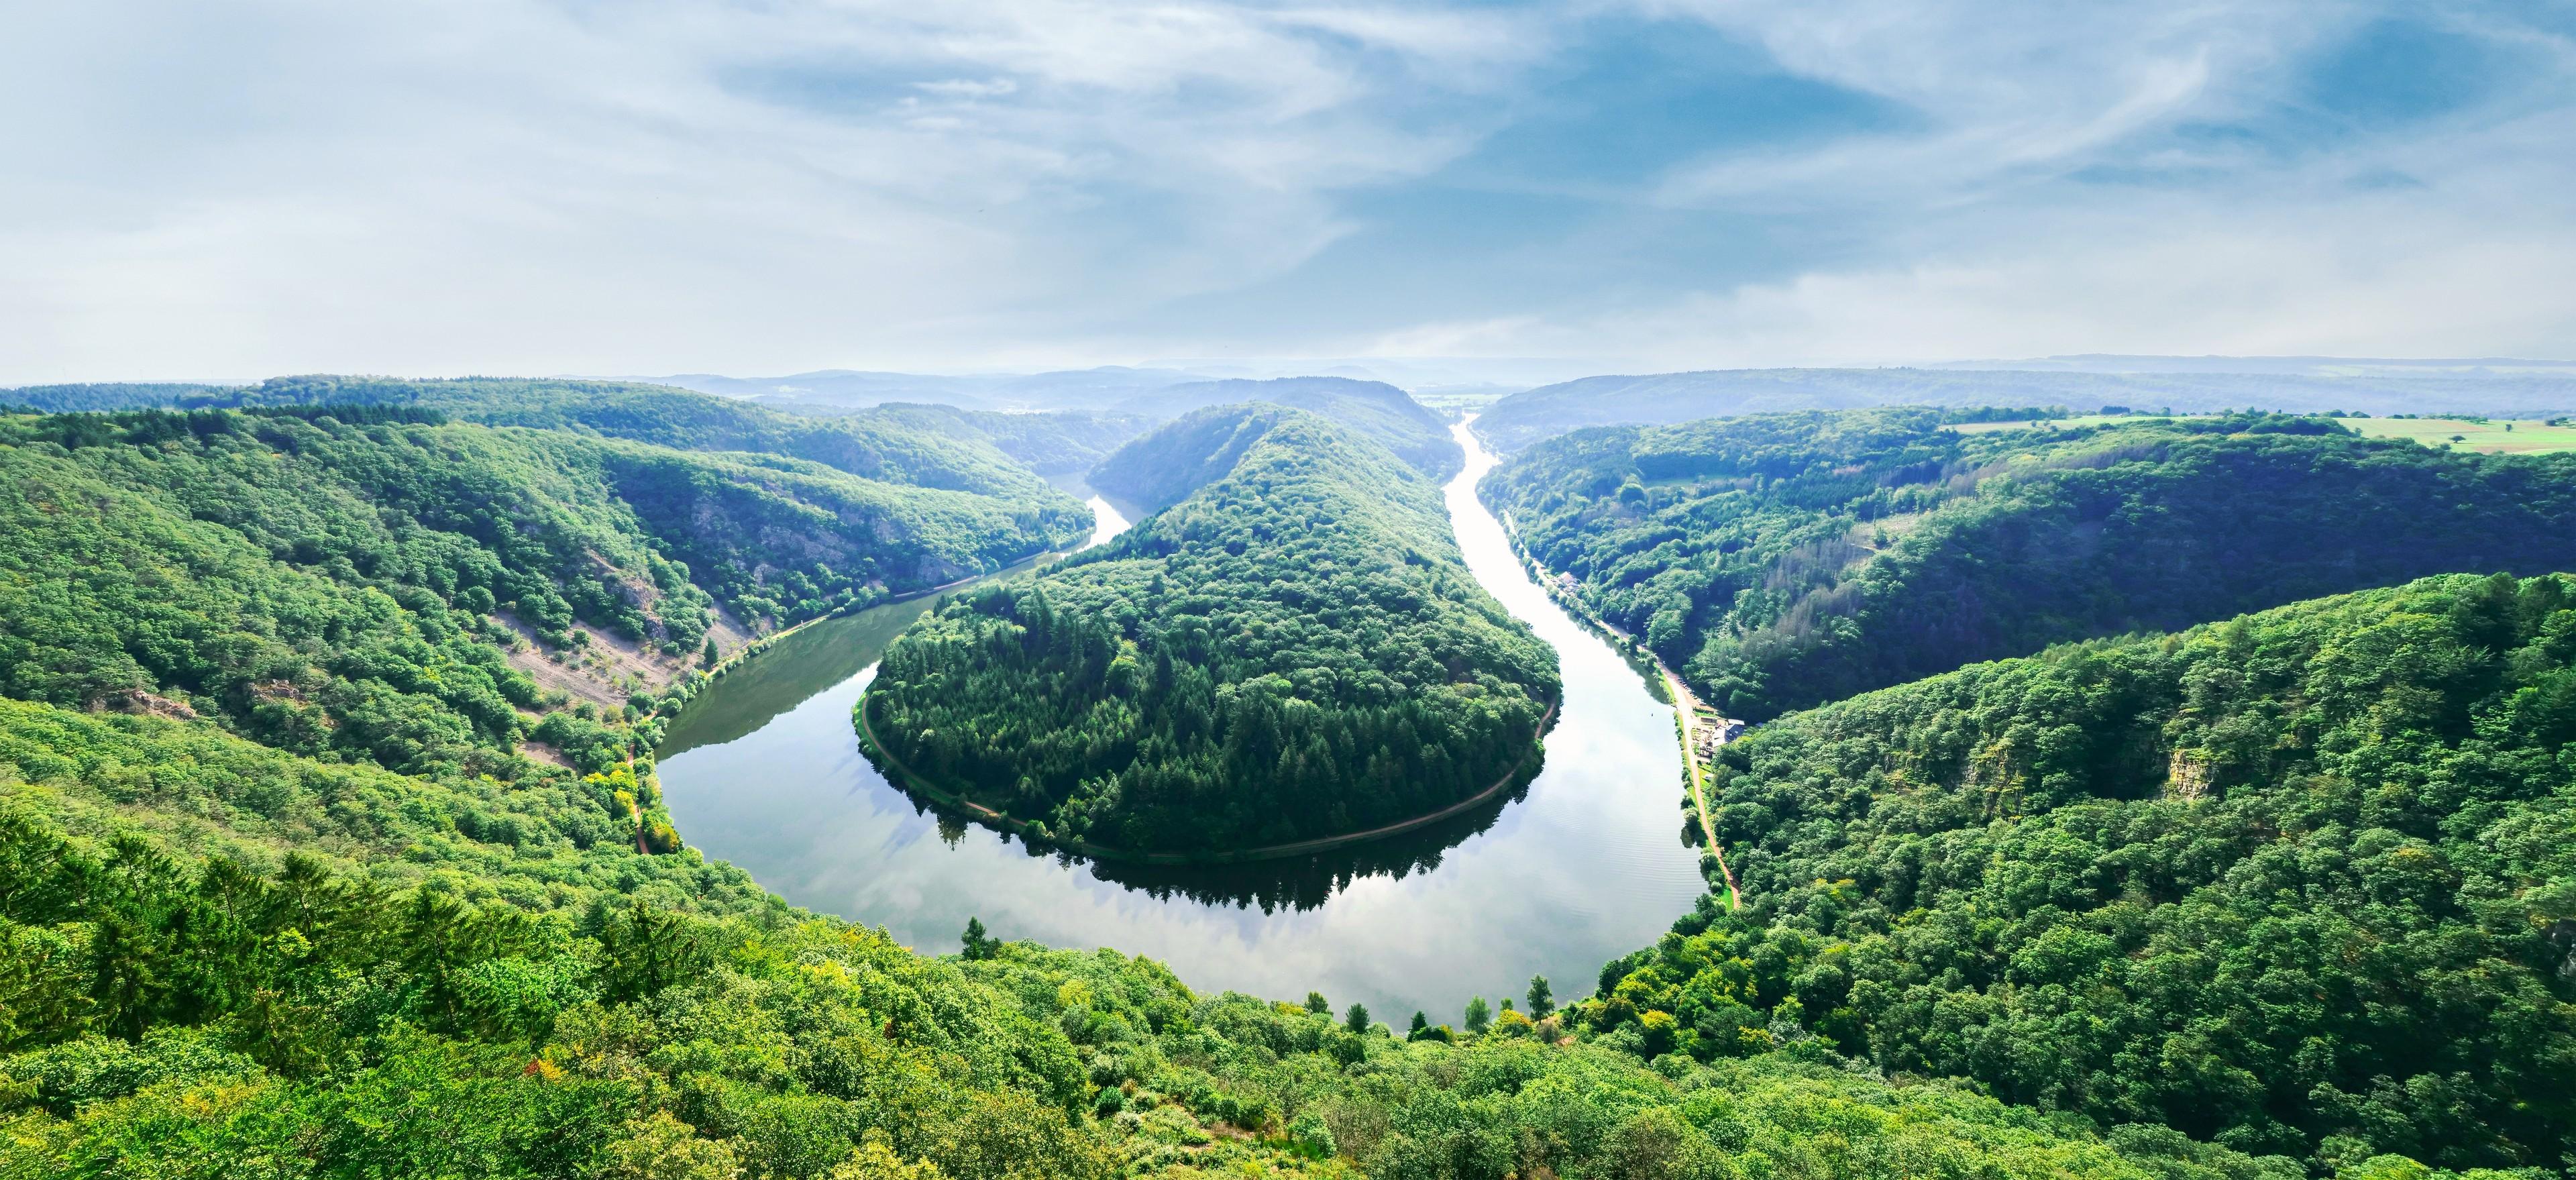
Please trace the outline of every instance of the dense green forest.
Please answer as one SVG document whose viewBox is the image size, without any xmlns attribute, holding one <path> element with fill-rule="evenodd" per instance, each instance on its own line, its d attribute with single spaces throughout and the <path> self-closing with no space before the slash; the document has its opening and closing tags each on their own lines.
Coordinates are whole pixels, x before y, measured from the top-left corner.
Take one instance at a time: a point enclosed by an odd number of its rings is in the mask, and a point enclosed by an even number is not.
<svg viewBox="0 0 2576 1180">
<path fill-rule="evenodd" d="M 238 396 L 243 387 L 202 383 L 136 382 L 132 383 L 85 383 L 23 386 L 0 389 L 0 407 L 49 413 L 163 408 L 184 404 L 210 405 L 220 399 Z"/>
<path fill-rule="evenodd" d="M 875 484 L 794 460 L 697 454 L 555 433 L 412 421 L 353 424 L 322 413 L 136 411 L 116 415 L 0 416 L 0 693 L 65 706 L 213 717 L 261 742 L 319 757 L 367 757 L 388 768 L 475 767 L 529 732 L 538 689 L 507 657 L 512 637 L 489 619 L 505 611 L 554 647 L 577 645 L 576 621 L 680 656 L 698 653 L 717 600 L 747 619 L 784 623 L 1000 565 L 1079 536 L 1088 522 L 1072 514 L 1035 518 L 1014 506 L 960 493 Z M 359 410 L 351 418 L 421 418 L 420 411 Z"/>
<path fill-rule="evenodd" d="M 1711 815 L 1748 903 L 1728 913 L 1709 900 L 1559 1013 L 1539 980 L 1519 1012 L 1459 996 L 1461 1018 L 1196 993 L 1152 960 L 999 941 L 973 923 L 951 956 L 796 909 L 682 844 L 661 806 L 650 754 L 663 721 L 707 676 L 606 709 L 566 708 L 510 619 L 555 647 L 601 635 L 693 662 L 719 607 L 779 625 L 997 564 L 1080 536 L 1080 506 L 1024 492 L 1115 448 L 1137 421 L 889 406 L 853 445 L 882 479 L 811 459 L 727 448 L 737 428 L 663 392 L 454 383 L 350 403 L 276 383 L 245 409 L 0 416 L 0 1176 L 522 1176 L 939 1180 L 1238 1175 L 1478 1180 L 1932 1176 L 2168 1180 L 2550 1180 L 2576 1144 L 2576 580 L 2482 574 L 2556 564 L 2568 469 L 2355 440 L 2318 421 L 2265 418 L 1961 436 L 1928 411 L 1788 416 L 1558 439 L 1489 483 L 1535 549 L 1556 533 L 1599 532 L 1553 561 L 1650 638 L 1709 634 L 1687 597 L 1738 575 L 1773 614 L 1892 651 L 1856 673 L 1833 642 L 1768 670 L 1859 682 L 1977 658 L 1977 643 L 2043 644 L 2415 569 L 2387 556 L 2482 571 L 2299 604 L 2167 636 L 2096 639 L 1863 695 L 1765 725 L 1723 751 Z M 1138 849 L 1235 847 L 1365 827 L 1435 808 L 1509 775 L 1558 689 L 1548 649 L 1483 593 L 1458 557 L 1434 483 L 1362 431 L 1288 408 L 1201 410 L 1108 454 L 1096 479 L 1158 512 L 1112 544 L 950 605 L 892 646 L 860 717 L 905 762 L 1054 836 Z M 1992 632 L 1929 628 L 1946 611 Z"/>
<path fill-rule="evenodd" d="M 1683 425 L 1586 430 L 1533 447 L 1489 475 L 1481 490 L 1541 564 L 1573 574 L 1584 602 L 1655 650 L 1719 710 L 1754 720 L 2059 641 L 2138 630 L 2168 630 L 2290 601 L 2453 571 L 2545 572 L 2576 565 L 2576 456 L 2476 456 L 2354 436 L 2326 419 L 2250 415 L 1970 434 L 1943 429 L 1940 411 L 1884 409 L 1752 416 Z"/>
<path fill-rule="evenodd" d="M 639 1180 L 830 1177 L 834 1180 L 1015 1180 L 1131 1176 L 1617 1177 L 1882 1176 L 1938 1164 L 1945 1174 L 2133 1180 L 2291 1180 L 2296 1170 L 2134 1127 L 2104 1135 L 1941 1083 L 1896 1087 L 1785 1052 L 1747 1061 L 1665 1058 L 1652 1068 L 1509 1010 L 1479 1033 L 1434 1026 L 1407 1038 L 1312 995 L 1303 1006 L 1194 993 L 1153 961 L 997 942 L 970 928 L 963 954 L 928 959 L 866 928 L 790 910 L 715 867 L 641 887 L 615 876 L 649 860 L 604 844 L 545 858 L 595 863 L 532 898 L 510 893 L 504 872 L 528 851 L 451 836 L 431 854 L 346 866 L 293 849 L 182 853 L 144 833 L 69 830 L 29 801 L 51 792 L 13 786 L 0 808 L 0 1170 L 12 1175 L 127 1177 L 594 1177 Z M 204 797 L 111 795 L 123 815 L 147 805 L 193 821 Z M 182 728 L 162 719 L 113 718 L 103 757 L 129 757 L 131 732 Z M 0 784 L 33 756 L 16 742 L 0 747 Z M 88 780 L 64 777 L 65 794 L 94 794 Z"/>
<path fill-rule="evenodd" d="M 410 405 L 6 418 L 5 692 L 0 704 L 0 1175 L 125 1177 L 489 1176 L 965 1180 L 1132 1176 L 1871 1177 L 1938 1163 L 1967 1175 L 2290 1180 L 2285 1166 L 2162 1133 L 2093 1129 L 1941 1083 L 1895 1087 L 1795 1046 L 1752 1060 L 1638 1062 L 1617 1043 L 1586 1045 L 1543 1005 L 1395 1035 L 1360 1012 L 1193 992 L 1152 961 L 997 942 L 970 928 L 962 954 L 930 959 L 863 927 L 798 912 L 687 848 L 660 818 L 649 760 L 655 699 L 613 717 L 545 708 L 481 613 L 501 609 L 680 636 L 712 598 L 692 580 L 691 545 L 774 543 L 785 535 L 733 501 L 788 477 L 837 487 L 860 480 L 790 460 L 680 452 L 572 434 L 460 425 Z M 1300 659 L 1276 702 L 1296 719 L 1319 684 L 1383 689 L 1419 672 L 1438 698 L 1509 721 L 1485 739 L 1525 749 L 1547 657 L 1456 569 L 1428 482 L 1373 447 L 1304 414 L 1261 410 L 1238 424 L 1275 437 L 1101 565 L 1195 589 L 1172 616 L 1314 646 L 1294 616 L 1196 612 L 1222 593 L 1294 572 L 1309 596 L 1343 563 L 1363 562 L 1394 635 L 1460 652 L 1460 634 L 1519 660 L 1520 682 L 1429 665 L 1387 671 Z M 1296 528 L 1322 531 L 1273 563 L 1234 561 Z M 569 767 L 510 754 L 521 732 L 553 743 Z M 832 513 L 805 516 L 798 552 L 828 543 Z"/>
<path fill-rule="evenodd" d="M 1557 686 L 1552 653 L 1485 593 L 1459 559 L 1436 485 L 1367 438 L 1303 411 L 1236 405 L 1196 412 L 1120 451 L 1097 476 L 1105 490 L 1162 508 L 1117 539 L 1026 582 L 988 589 L 953 602 L 891 645 L 860 710 L 880 747 L 915 773 L 1064 838 L 1135 851 L 1235 849 L 1366 829 L 1413 817 L 1479 793 L 1520 767 Z"/>
<path fill-rule="evenodd" d="M 1609 965 L 1575 1018 L 1635 1052 L 1713 1059 L 1769 1049 L 1785 1027 L 1894 1073 L 1971 1078 L 1998 1098 L 2118 1122 L 2156 1123 L 2251 1153 L 2303 1156 L 2330 1172 L 2387 1152 L 2451 1167 L 2562 1167 L 2576 1144 L 2576 732 L 2576 581 L 2456 575 L 2272 610 L 2170 636 L 2087 642 L 1870 694 L 1767 725 L 1724 747 L 1713 817 L 1747 901 L 1741 913 L 1704 905 L 1654 947 Z"/>
</svg>

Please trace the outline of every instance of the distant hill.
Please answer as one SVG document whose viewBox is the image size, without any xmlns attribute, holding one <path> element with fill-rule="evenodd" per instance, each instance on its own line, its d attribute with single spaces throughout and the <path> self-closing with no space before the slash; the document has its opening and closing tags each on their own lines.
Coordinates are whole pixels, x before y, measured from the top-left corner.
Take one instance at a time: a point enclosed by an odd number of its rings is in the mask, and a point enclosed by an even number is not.
<svg viewBox="0 0 2576 1180">
<path fill-rule="evenodd" d="M 962 409 L 943 405 L 887 403 L 861 413 L 892 421 L 912 423 L 941 433 L 977 435 L 1039 475 L 1050 478 L 1078 477 L 1086 473 L 1112 451 L 1156 424 L 1142 415 L 1106 410 L 1067 410 L 1040 412 L 1006 412 Z"/>
<path fill-rule="evenodd" d="M 1372 436 L 1412 466 L 1442 481 L 1463 466 L 1463 454 L 1448 434 L 1445 420 L 1397 387 L 1384 383 L 1324 375 L 1263 380 L 1234 379 L 1177 385 L 1126 400 L 1118 408 L 1166 420 L 1213 406 L 1262 402 L 1313 412 Z"/>
<path fill-rule="evenodd" d="M 2012 360 L 1967 360 L 1916 366 L 1930 369 L 2051 371 L 2124 374 L 2266 374 L 2322 377 L 2381 376 L 2448 376 L 2491 378 L 2525 375 L 2576 376 L 2576 361 L 2502 357 L 2430 358 L 2344 357 L 2313 355 L 2264 356 L 2093 354 L 2070 354 Z"/>
<path fill-rule="evenodd" d="M 204 383 L 182 382 L 131 382 L 127 383 L 79 383 L 23 386 L 0 390 L 0 406 L 21 407 L 48 413 L 156 408 L 221 398 L 244 387 Z"/>
<path fill-rule="evenodd" d="M 971 409 L 1099 409 L 1159 387 L 1205 381 L 1205 375 L 1178 370 L 1106 366 L 1089 369 L 1020 374 L 945 375 L 845 370 L 827 370 L 776 377 L 735 377 L 712 374 L 682 374 L 641 380 L 798 410 L 832 412 L 898 402 L 936 403 Z"/>
<path fill-rule="evenodd" d="M 1748 413 L 1909 405 L 1941 407 L 2051 405 L 2090 411 L 2109 405 L 2197 413 L 2229 409 L 2259 409 L 2283 412 L 2458 413 L 2545 417 L 2576 411 L 2576 369 L 2481 376 L 2462 374 L 2325 376 L 2275 372 L 2105 372 L 2009 369 L 1893 368 L 1885 369 L 1752 369 L 1590 377 L 1533 389 L 1501 399 L 1477 419 L 1476 430 L 1491 446 L 1505 453 L 1584 426 L 1657 425 Z"/>
</svg>

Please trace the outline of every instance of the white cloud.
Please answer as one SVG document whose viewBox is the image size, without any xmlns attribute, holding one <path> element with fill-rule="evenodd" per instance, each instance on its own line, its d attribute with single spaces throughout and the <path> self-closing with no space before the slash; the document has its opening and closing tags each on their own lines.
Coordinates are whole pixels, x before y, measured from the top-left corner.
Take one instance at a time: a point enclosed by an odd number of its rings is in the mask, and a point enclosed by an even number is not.
<svg viewBox="0 0 2576 1180">
<path fill-rule="evenodd" d="M 914 88 L 937 96 L 967 99 L 995 98 L 1007 96 L 1017 92 L 1018 84 L 1009 78 L 996 78 L 991 80 L 953 79 L 915 83 Z"/>
<path fill-rule="evenodd" d="M 0 305 L 14 327 L 0 347 L 0 380 L 340 368 L 564 369 L 954 362 L 1013 337 L 1064 346 L 1085 321 L 1292 267 L 1342 230 L 1328 188 L 1426 172 L 1469 142 L 1439 121 L 1411 119 L 1386 60 L 1438 74 L 1506 51 L 1510 38 L 1472 20 L 1256 10 L 1202 0 L 1145 5 L 1011 0 L 942 4 L 560 6 L 535 0 L 346 5 L 275 0 L 216 15 L 188 3 L 107 2 L 49 7 L 22 25 L 0 83 L 0 149 L 13 163 L 0 187 Z"/>
<path fill-rule="evenodd" d="M 2560 72 L 2506 119 L 2268 150 L 2158 134 L 2277 105 L 2295 64 L 2377 11 L 2352 2 L 2096 6 L 1925 0 L 1822 7 L 1779 0 L 1645 0 L 1645 12 L 1712 23 L 1806 76 L 1883 97 L 1920 117 L 1914 129 L 1711 155 L 1630 188 L 1576 175 L 1565 188 L 1605 210 L 1449 249 L 1530 262 L 1526 274 L 1354 330 L 1324 307 L 1164 328 L 1159 312 L 1289 275 L 1363 224 L 1353 191 L 1405 192 L 1544 99 L 1611 0 L 1573 9 L 1032 0 L 572 3 L 567 0 L 103 1 L 14 11 L 0 82 L 0 381 L 257 374 L 324 369 L 406 372 L 961 367 L 1127 360 L 1156 353 L 1628 357 L 1659 362 L 1906 359 L 2091 348 L 2360 347 L 2564 352 L 2576 308 L 2549 277 L 2576 209 L 2566 39 L 2488 14 L 2451 17 L 2482 36 L 2522 40 Z M 1830 223 L 1830 246 L 1809 259 L 1746 243 L 1764 277 L 1633 280 L 1590 251 L 1703 215 Z M 2106 165 L 2201 179 L 2124 186 L 2069 179 Z"/>
<path fill-rule="evenodd" d="M 1370 346 L 1393 354 L 1421 348 L 1473 355 L 1590 354 L 1621 358 L 1626 371 L 1801 365 L 1878 365 L 2067 353 L 2562 357 L 2576 313 L 2576 222 L 2560 219 L 2508 223 L 2430 212 L 2409 192 L 2337 208 L 2281 207 L 2254 214 L 2179 207 L 2093 212 L 2028 226 L 2016 239 L 1938 253 L 1903 265 L 1814 270 L 1791 278 L 1575 317 L 1434 323 L 1391 334 Z"/>
</svg>

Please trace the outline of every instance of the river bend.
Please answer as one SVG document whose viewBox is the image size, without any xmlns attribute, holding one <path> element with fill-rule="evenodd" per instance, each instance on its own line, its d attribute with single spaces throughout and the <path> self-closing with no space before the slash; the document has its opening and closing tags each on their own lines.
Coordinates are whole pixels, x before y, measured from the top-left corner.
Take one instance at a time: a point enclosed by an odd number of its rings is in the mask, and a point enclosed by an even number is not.
<svg viewBox="0 0 2576 1180">
<path fill-rule="evenodd" d="M 1531 974 L 1549 975 L 1561 1000 L 1587 994 L 1602 962 L 1653 941 L 1702 891 L 1694 854 L 1679 842 L 1681 767 L 1672 714 L 1615 653 L 1554 606 L 1513 557 L 1501 527 L 1472 491 L 1493 461 L 1462 424 L 1454 429 L 1469 462 L 1444 491 L 1464 557 L 1483 586 L 1560 653 L 1565 695 L 1540 774 L 1519 796 L 1420 834 L 1296 862 L 1195 870 L 1121 868 L 1037 853 L 989 828 L 941 819 L 886 782 L 861 753 L 849 717 L 886 643 L 938 599 L 888 605 L 805 629 L 710 686 L 673 725 L 658 762 L 664 794 L 682 835 L 708 856 L 733 862 L 794 904 L 879 926 L 924 952 L 951 952 L 969 916 L 1002 937 L 1069 947 L 1105 946 L 1166 961 L 1190 986 L 1292 1000 L 1318 989 L 1338 1007 L 1357 1000 L 1398 1026 L 1416 1009 L 1455 1024 L 1469 995 L 1519 996 Z M 1114 508 L 1095 497 L 1099 544 L 1127 524 Z"/>
</svg>

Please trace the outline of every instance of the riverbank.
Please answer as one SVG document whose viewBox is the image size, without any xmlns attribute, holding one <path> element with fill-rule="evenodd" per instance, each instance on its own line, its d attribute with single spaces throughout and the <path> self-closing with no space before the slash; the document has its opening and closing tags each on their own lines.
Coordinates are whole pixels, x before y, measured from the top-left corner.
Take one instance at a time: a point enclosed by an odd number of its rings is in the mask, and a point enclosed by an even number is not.
<svg viewBox="0 0 2576 1180">
<path fill-rule="evenodd" d="M 1083 546 L 1071 549 L 1043 551 L 991 571 L 845 608 L 811 618 L 746 643 L 711 666 L 671 684 L 652 716 L 661 723 L 666 734 L 678 721 L 688 708 L 711 685 L 744 667 L 760 655 L 812 629 L 867 612 L 933 598 L 986 581 L 1031 571 L 1050 561 L 1061 559 L 1099 542 L 1096 538 Z"/>
<path fill-rule="evenodd" d="M 1057 852 L 888 779 L 892 770 L 866 754 L 852 714 L 870 681 L 866 672 L 922 606 L 909 604 L 841 620 L 754 659 L 693 703 L 658 766 L 675 827 L 708 857 L 732 862 L 793 904 L 885 928 L 904 945 L 951 948 L 970 917 L 999 937 L 1061 947 L 1111 947 L 1164 962 L 1196 987 L 1292 998 L 1313 990 L 1378 1011 L 1452 1013 L 1465 996 L 1516 994 L 1534 973 L 1560 981 L 1591 980 L 1603 963 L 1651 943 L 1711 888 L 1696 850 L 1675 837 L 1676 754 L 1670 709 L 1610 646 L 1547 599 L 1512 557 L 1499 525 L 1466 488 L 1490 459 L 1479 452 L 1447 493 L 1450 517 L 1471 574 L 1559 653 L 1563 685 L 1541 755 L 1531 754 L 1523 778 L 1460 814 L 1413 831 L 1305 855 L 1231 865 L 1142 865 Z M 1488 768 L 1486 785 L 1504 772 L 1507 755 Z"/>
<path fill-rule="evenodd" d="M 1123 849 L 1078 839 L 1064 840 L 1044 830 L 1040 821 L 1020 821 L 934 784 L 886 750 L 871 731 L 864 694 L 853 710 L 854 725 L 864 752 L 903 787 L 952 808 L 967 811 L 977 820 L 1049 846 L 1103 860 L 1145 865 L 1172 866 L 1245 864 L 1319 853 L 1402 835 L 1467 813 L 1535 777 L 1531 756 L 1544 753 L 1544 736 L 1554 721 L 1559 702 L 1551 701 L 1536 725 L 1533 736 L 1509 772 L 1483 791 L 1430 813 L 1362 831 L 1245 849 L 1208 852 L 1146 852 Z"/>
<path fill-rule="evenodd" d="M 1705 789 L 1706 767 L 1700 752 L 1700 713 L 1717 714 L 1704 706 L 1687 685 L 1660 657 L 1625 631 L 1603 619 L 1567 588 L 1562 575 L 1550 572 L 1524 547 L 1515 524 L 1507 515 L 1499 518 L 1514 555 L 1534 576 L 1542 591 L 1580 625 L 1614 640 L 1616 648 L 1633 664 L 1640 660 L 1653 670 L 1661 691 L 1658 695 L 1673 706 L 1687 784 L 1701 835 L 1724 884 L 1730 909 L 1741 908 L 1741 894 L 1715 833 Z M 1726 727 L 1735 724 L 1720 717 L 1709 749 L 1724 744 Z"/>
</svg>

